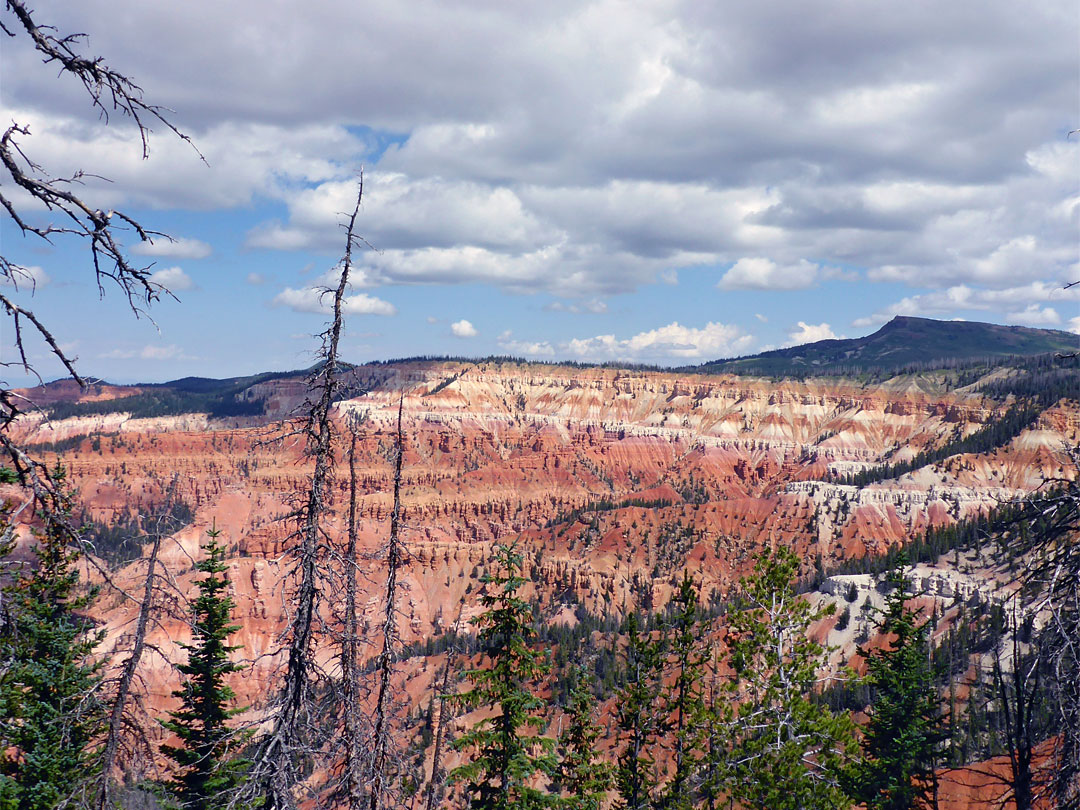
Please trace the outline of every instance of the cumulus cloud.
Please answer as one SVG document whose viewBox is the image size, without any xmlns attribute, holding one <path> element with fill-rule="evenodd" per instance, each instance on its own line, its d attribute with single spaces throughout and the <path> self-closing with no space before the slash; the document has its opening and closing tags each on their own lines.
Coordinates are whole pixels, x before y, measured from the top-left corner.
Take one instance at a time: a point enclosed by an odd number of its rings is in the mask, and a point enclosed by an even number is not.
<svg viewBox="0 0 1080 810">
<path fill-rule="evenodd" d="M 34 159 L 47 166 L 53 174 L 71 174 L 92 166 L 96 176 L 85 176 L 80 196 L 101 209 L 135 205 L 158 209 L 179 208 L 206 210 L 247 206 L 258 196 L 282 199 L 311 184 L 350 176 L 349 163 L 363 155 L 365 145 L 344 126 L 297 123 L 278 125 L 232 119 L 222 120 L 197 134 L 196 140 L 209 165 L 203 164 L 188 145 L 178 140 L 162 137 L 151 140 L 152 159 L 141 161 L 137 134 L 123 121 L 112 121 L 108 127 L 95 119 L 81 120 L 65 112 L 46 112 L 25 107 L 9 109 L 11 117 L 31 127 Z M 167 238 L 156 238 L 152 247 L 143 242 L 139 249 L 152 251 L 145 255 L 173 255 L 154 251 L 168 251 Z M 186 245 L 188 251 L 198 252 L 198 245 Z"/>
<path fill-rule="evenodd" d="M 788 331 L 789 345 L 797 345 L 838 338 L 828 323 L 810 324 L 800 321 Z"/>
<path fill-rule="evenodd" d="M 621 339 L 609 334 L 588 338 L 571 340 L 565 346 L 567 353 L 580 358 L 596 360 L 616 359 L 623 360 L 656 360 L 713 358 L 745 352 L 753 343 L 754 337 L 745 333 L 737 326 L 714 322 L 710 322 L 701 328 L 689 327 L 674 322 L 665 326 L 639 333 L 629 338 Z"/>
<path fill-rule="evenodd" d="M 51 281 L 51 277 L 42 267 L 35 265 L 12 266 L 8 272 L 0 275 L 0 287 L 11 287 L 21 290 L 32 292 L 48 285 Z"/>
<path fill-rule="evenodd" d="M 332 293 L 326 292 L 325 288 L 307 287 L 303 288 L 286 288 L 273 299 L 272 304 L 276 306 L 284 306 L 298 312 L 328 315 L 332 309 Z M 342 312 L 347 315 L 376 315 L 391 316 L 396 314 L 396 308 L 389 302 L 363 293 L 359 293 L 343 297 Z"/>
<path fill-rule="evenodd" d="M 1005 317 L 1011 323 L 1035 326 L 1055 326 L 1061 323 L 1061 319 L 1056 310 L 1051 307 L 1041 307 L 1037 304 L 1030 304 L 1025 309 L 1007 313 Z"/>
<path fill-rule="evenodd" d="M 141 241 L 134 244 L 131 249 L 132 253 L 141 255 L 166 258 L 187 259 L 201 259 L 210 256 L 213 251 L 210 245 L 198 239 L 177 237 L 170 240 L 163 237 L 157 237 L 151 241 Z"/>
<path fill-rule="evenodd" d="M 812 286 L 816 282 L 819 269 L 817 265 L 803 260 L 795 264 L 782 266 L 767 258 L 740 258 L 725 274 L 717 286 L 727 289 L 787 290 L 802 289 Z"/>
<path fill-rule="evenodd" d="M 555 355 L 555 349 L 549 341 L 524 341 L 514 339 L 512 330 L 506 330 L 498 336 L 497 342 L 501 350 L 511 355 L 530 357 L 538 357 L 547 358 Z"/>
<path fill-rule="evenodd" d="M 197 289 L 193 280 L 180 266 L 174 266 L 156 271 L 150 275 L 149 279 L 152 283 L 159 284 L 172 293 Z"/>
<path fill-rule="evenodd" d="M 884 309 L 852 321 L 854 327 L 865 327 L 882 324 L 897 315 L 924 317 L 941 316 L 963 311 L 994 311 L 1006 313 L 1007 319 L 1013 319 L 1018 315 L 1042 312 L 1037 304 L 1053 304 L 1073 306 L 1080 302 L 1080 287 L 1065 288 L 1060 284 L 1035 281 L 1028 284 L 1000 289 L 987 289 L 966 285 L 957 285 L 943 290 L 906 297 Z M 1052 317 L 1045 313 L 1036 317 Z M 1025 306 L 1025 310 L 1017 310 L 1018 306 Z"/>
<path fill-rule="evenodd" d="M 859 10 L 840 0 L 822 0 L 811 16 L 794 0 L 722 8 L 693 2 L 648 3 L 429 4 L 421 16 L 391 0 L 312 7 L 299 17 L 289 6 L 241 0 L 226 5 L 89 0 L 61 4 L 64 27 L 89 32 L 95 47 L 134 74 L 159 103 L 178 110 L 213 169 L 204 168 L 186 145 L 164 136 L 151 139 L 152 160 L 140 160 L 131 128 L 118 121 L 105 129 L 88 110 L 80 114 L 21 38 L 5 44 L 5 94 L 9 116 L 32 127 L 33 157 L 58 175 L 91 166 L 115 183 L 87 179 L 86 193 L 101 207 L 130 203 L 155 208 L 229 209 L 271 199 L 283 208 L 246 235 L 249 248 L 339 252 L 341 211 L 351 210 L 355 165 L 367 163 L 362 230 L 382 252 L 361 258 L 371 283 L 490 284 L 520 292 L 548 291 L 588 298 L 629 292 L 697 267 L 725 267 L 723 289 L 801 289 L 858 272 L 871 280 L 942 292 L 962 286 L 976 293 L 1065 280 L 1075 268 L 1077 142 L 1055 137 L 1076 97 L 1076 14 L 1065 3 L 1031 3 L 1020 16 L 1008 0 L 932 8 L 922 1 Z M 144 49 L 145 32 L 168 32 L 168 47 Z M 1028 303 L 999 302 L 986 307 L 1000 313 L 1023 312 Z"/>
<path fill-rule="evenodd" d="M 463 319 L 451 324 L 451 331 L 454 336 L 460 338 L 469 338 L 477 336 L 478 332 L 470 321 Z"/>
</svg>

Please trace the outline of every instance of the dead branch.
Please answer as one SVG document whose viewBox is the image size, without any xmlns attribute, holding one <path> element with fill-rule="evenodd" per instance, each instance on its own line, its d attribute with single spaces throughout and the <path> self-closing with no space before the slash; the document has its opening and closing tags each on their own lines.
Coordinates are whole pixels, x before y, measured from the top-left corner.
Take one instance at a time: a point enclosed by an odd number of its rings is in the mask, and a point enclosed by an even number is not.
<svg viewBox="0 0 1080 810">
<path fill-rule="evenodd" d="M 345 788 L 348 807 L 352 810 L 360 808 L 363 796 L 363 774 L 361 748 L 361 734 L 362 716 L 359 703 L 358 639 L 356 610 L 357 594 L 357 523 L 356 512 L 357 500 L 356 471 L 357 423 L 351 418 L 348 423 L 351 442 L 348 456 L 349 470 L 349 505 L 347 539 L 343 569 L 345 584 L 344 628 L 341 643 L 342 694 L 342 710 L 345 740 Z"/>
<path fill-rule="evenodd" d="M 309 740 L 313 730 L 314 696 L 317 673 L 314 651 L 322 583 L 326 578 L 319 565 L 319 550 L 325 547 L 325 519 L 328 512 L 333 459 L 333 435 L 331 413 L 338 389 L 339 346 L 343 323 L 343 301 L 349 282 L 356 221 L 362 203 L 362 176 L 355 206 L 347 225 L 346 246 L 341 275 L 333 294 L 332 321 L 322 335 L 321 360 L 309 381 L 314 400 L 301 426 L 307 441 L 306 452 L 315 461 L 310 483 L 302 505 L 291 515 L 297 527 L 291 538 L 294 544 L 289 551 L 294 561 L 291 573 L 298 581 L 293 598 L 295 607 L 287 628 L 288 650 L 285 679 L 272 713 L 271 728 L 257 745 L 245 794 L 263 799 L 266 810 L 293 810 L 296 805 L 295 790 L 307 765 L 313 761 L 318 747 Z"/>
<path fill-rule="evenodd" d="M 117 763 L 117 756 L 125 728 L 130 728 L 130 724 L 125 722 L 132 696 L 132 685 L 146 645 L 146 636 L 154 610 L 156 571 L 161 544 L 166 532 L 161 524 L 165 517 L 164 513 L 172 503 L 176 492 L 178 476 L 174 475 L 167 492 L 157 526 L 153 534 L 153 542 L 147 561 L 146 577 L 131 651 L 122 668 L 109 717 L 109 724 L 101 759 L 100 784 L 95 803 L 96 810 L 106 810 L 111 804 L 113 773 Z"/>
<path fill-rule="evenodd" d="M 375 715 L 375 724 L 372 748 L 372 765 L 369 810 L 379 810 L 389 796 L 388 761 L 393 748 L 388 726 L 389 694 L 396 645 L 398 641 L 396 620 L 397 606 L 398 573 L 406 559 L 406 552 L 400 536 L 401 506 L 400 490 L 404 451 L 402 419 L 403 415 L 403 393 L 399 401 L 397 421 L 393 495 L 389 543 L 387 549 L 387 577 L 384 595 L 383 646 L 377 659 L 378 687 Z"/>
</svg>

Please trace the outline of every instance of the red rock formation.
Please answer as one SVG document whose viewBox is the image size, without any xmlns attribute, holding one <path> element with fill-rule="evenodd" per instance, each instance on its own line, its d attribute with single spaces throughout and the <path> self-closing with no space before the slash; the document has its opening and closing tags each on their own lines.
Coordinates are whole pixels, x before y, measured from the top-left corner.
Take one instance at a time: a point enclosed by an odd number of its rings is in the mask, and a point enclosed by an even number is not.
<svg viewBox="0 0 1080 810">
<path fill-rule="evenodd" d="M 1060 447 L 1080 438 L 1080 416 L 1073 404 L 1047 410 L 1037 425 L 1003 448 L 980 456 L 959 456 L 893 480 L 859 489 L 819 481 L 830 469 L 844 472 L 913 455 L 975 430 L 1005 410 L 978 396 L 952 392 L 938 396 L 823 381 L 775 384 L 734 377 L 690 377 L 667 373 L 483 363 L 415 363 L 357 369 L 356 379 L 371 392 L 337 407 L 366 417 L 358 452 L 361 544 L 371 554 L 387 532 L 393 424 L 399 395 L 404 392 L 406 451 L 402 494 L 411 560 L 406 572 L 404 640 L 420 640 L 453 621 L 461 604 L 465 621 L 477 611 L 472 595 L 491 543 L 517 540 L 526 556 L 527 592 L 556 614 L 568 590 L 593 611 L 619 610 L 648 596 L 658 605 L 666 601 L 675 578 L 687 567 L 707 592 L 725 592 L 764 547 L 789 546 L 805 557 L 809 571 L 817 554 L 826 562 L 884 551 L 931 525 L 955 520 L 1037 487 L 1045 477 L 1068 473 Z M 308 473 L 295 442 L 267 443 L 275 428 L 258 419 L 210 422 L 202 415 L 133 420 L 118 414 L 39 423 L 28 417 L 20 428 L 25 438 L 42 441 L 88 436 L 64 457 L 82 502 L 97 519 L 109 520 L 126 508 L 150 509 L 176 475 L 180 497 L 196 508 L 197 520 L 166 543 L 162 557 L 181 591 L 192 592 L 192 567 L 205 528 L 215 519 L 231 549 L 230 576 L 241 631 L 234 640 L 258 664 L 233 687 L 256 708 L 281 661 L 267 656 L 284 624 L 281 552 L 288 528 L 280 521 Z M 260 382 L 254 395 L 267 401 L 273 414 L 287 413 L 304 398 L 301 380 Z M 119 644 L 134 614 L 131 602 L 105 597 L 94 609 L 109 631 L 109 647 Z M 176 676 L 155 656 L 147 656 L 143 675 L 158 707 L 169 706 Z M 340 542 L 348 491 L 343 462 L 335 470 L 330 542 Z M 173 657 L 189 631 L 180 620 L 156 628 L 152 642 Z M 362 621 L 374 627 L 380 575 L 372 560 Z M 143 570 L 138 561 L 115 573 L 118 585 L 134 591 Z M 336 607 L 330 593 L 322 605 L 328 619 Z M 123 395 L 110 389 L 101 398 Z"/>
</svg>

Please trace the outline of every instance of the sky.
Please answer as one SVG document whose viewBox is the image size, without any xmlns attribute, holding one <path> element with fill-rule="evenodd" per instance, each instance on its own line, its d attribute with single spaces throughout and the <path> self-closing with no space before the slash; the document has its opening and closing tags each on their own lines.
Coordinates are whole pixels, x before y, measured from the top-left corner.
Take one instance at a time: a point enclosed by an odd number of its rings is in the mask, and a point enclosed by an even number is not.
<svg viewBox="0 0 1080 810">
<path fill-rule="evenodd" d="M 336 280 L 360 172 L 365 180 L 358 229 L 371 247 L 354 256 L 342 356 L 352 362 L 420 355 L 514 355 L 538 359 L 689 364 L 816 340 L 870 334 L 896 314 L 1080 330 L 1080 276 L 1080 138 L 1067 134 L 1080 126 L 1080 6 L 1073 0 L 906 2 L 775 0 L 760 3 L 369 0 L 365 2 L 55 0 L 37 3 L 37 21 L 88 35 L 84 50 L 132 77 L 206 157 L 158 127 L 144 161 L 136 131 L 120 115 L 100 120 L 79 85 L 39 60 L 23 37 L 0 37 L 0 117 L 30 126 L 22 150 L 55 177 L 85 171 L 80 193 L 97 207 L 122 211 L 175 238 L 142 245 L 128 232 L 130 251 L 175 295 L 136 317 L 108 284 L 100 296 L 85 245 L 60 237 L 50 245 L 0 219 L 3 254 L 29 268 L 37 283 L 3 291 L 40 316 L 85 374 L 117 382 L 160 381 L 191 375 L 222 377 L 309 366 L 328 311 L 317 290 Z M 60 373 L 41 344 L 28 349 L 46 380 Z M 12 328 L 5 321 L 0 352 L 12 359 Z"/>
</svg>

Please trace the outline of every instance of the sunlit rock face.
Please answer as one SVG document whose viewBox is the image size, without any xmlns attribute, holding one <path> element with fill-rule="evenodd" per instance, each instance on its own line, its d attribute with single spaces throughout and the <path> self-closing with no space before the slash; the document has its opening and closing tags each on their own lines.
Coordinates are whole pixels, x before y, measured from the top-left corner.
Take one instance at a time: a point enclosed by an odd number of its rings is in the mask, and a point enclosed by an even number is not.
<svg viewBox="0 0 1080 810">
<path fill-rule="evenodd" d="M 556 617 L 574 600 L 596 613 L 664 603 L 684 568 L 702 582 L 704 594 L 725 593 L 762 549 L 783 545 L 796 549 L 811 569 L 894 547 L 931 525 L 953 522 L 1070 472 L 1061 448 L 1080 437 L 1080 418 L 1074 405 L 1060 403 L 1007 445 L 985 454 L 956 456 L 906 475 L 859 489 L 827 481 L 831 473 L 848 473 L 888 461 L 899 462 L 973 432 L 1004 412 L 1005 406 L 965 392 L 935 393 L 910 385 L 862 386 L 832 381 L 774 382 L 746 378 L 536 365 L 432 362 L 357 368 L 348 382 L 365 394 L 337 403 L 338 455 L 326 529 L 328 550 L 343 547 L 349 491 L 345 415 L 361 417 L 356 453 L 359 535 L 367 577 L 361 577 L 362 626 L 375 633 L 384 576 L 376 555 L 388 532 L 394 436 L 399 400 L 403 403 L 405 536 L 411 550 L 400 622 L 404 641 L 420 640 L 476 615 L 478 579 L 492 542 L 517 542 L 525 557 L 526 593 Z M 171 534 L 162 545 L 162 560 L 179 592 L 193 592 L 193 567 L 205 529 L 215 521 L 230 549 L 229 575 L 240 629 L 232 641 L 259 663 L 234 685 L 244 701 L 258 703 L 281 663 L 272 653 L 287 619 L 289 514 L 310 473 L 299 439 L 276 421 L 304 404 L 303 380 L 287 378 L 257 384 L 244 395 L 266 401 L 271 418 L 214 420 L 204 415 L 134 419 L 120 413 L 42 423 L 30 418 L 19 428 L 34 441 L 74 444 L 63 452 L 71 480 L 90 516 L 106 522 L 127 510 L 153 511 L 170 485 L 195 511 L 195 523 Z M 107 646 L 120 646 L 133 627 L 134 602 L 110 595 L 93 608 L 110 633 Z M 162 706 L 168 705 L 176 674 L 154 653 L 143 662 L 145 683 Z M 164 654 L 176 656 L 189 631 L 179 616 L 154 626 L 152 640 Z M 139 560 L 114 572 L 116 585 L 135 593 L 146 569 Z M 341 589 L 329 587 L 321 603 L 323 616 L 334 621 Z M 95 394 L 103 400 L 125 395 L 119 390 Z"/>
</svg>

